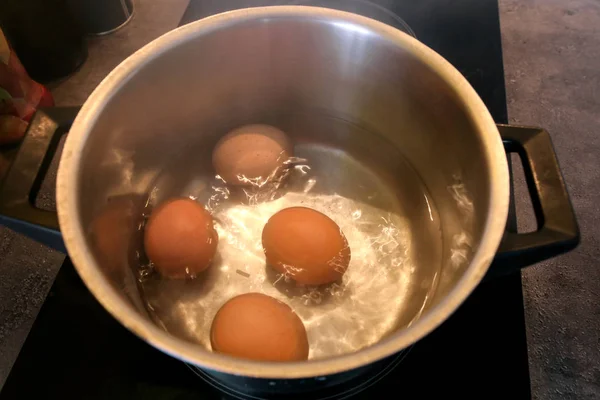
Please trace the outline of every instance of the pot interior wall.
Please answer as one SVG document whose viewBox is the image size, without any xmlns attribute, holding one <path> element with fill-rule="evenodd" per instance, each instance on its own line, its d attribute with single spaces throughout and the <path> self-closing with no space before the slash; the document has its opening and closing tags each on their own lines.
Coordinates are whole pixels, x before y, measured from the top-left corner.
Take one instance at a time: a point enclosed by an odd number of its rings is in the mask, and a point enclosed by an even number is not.
<svg viewBox="0 0 600 400">
<path fill-rule="evenodd" d="M 211 171 L 210 152 L 220 136 L 239 125 L 264 122 L 276 124 L 287 132 L 297 144 L 317 145 L 342 151 L 370 169 L 382 185 L 381 192 L 396 193 L 398 199 L 407 198 L 396 182 L 411 178 L 399 175 L 398 164 L 407 161 L 426 189 L 440 226 L 412 225 L 416 268 L 408 290 L 410 296 L 427 293 L 426 313 L 443 298 L 464 273 L 481 236 L 488 212 L 489 186 L 489 167 L 483 153 L 480 132 L 476 132 L 467 109 L 453 89 L 412 53 L 376 32 L 342 21 L 280 17 L 227 24 L 208 32 L 196 31 L 189 40 L 177 42 L 169 50 L 146 48 L 143 63 L 110 95 L 90 130 L 79 175 L 81 220 L 98 263 L 114 285 L 139 312 L 147 315 L 136 274 L 139 264 L 136 254 L 142 249 L 139 227 L 150 190 L 167 167 L 191 149 L 198 152 L 195 161 L 185 161 L 204 172 Z M 416 305 L 404 308 L 405 316 L 398 319 L 396 329 L 401 329 L 424 311 Z M 347 165 L 333 163 L 326 166 L 331 175 L 342 176 L 338 181 L 352 181 Z M 387 203 L 343 191 L 345 185 L 340 184 L 339 191 L 373 207 L 385 208 Z M 439 229 L 440 241 L 426 241 L 436 234 L 431 229 Z M 323 118 L 345 122 L 333 125 L 322 123 Z"/>
</svg>

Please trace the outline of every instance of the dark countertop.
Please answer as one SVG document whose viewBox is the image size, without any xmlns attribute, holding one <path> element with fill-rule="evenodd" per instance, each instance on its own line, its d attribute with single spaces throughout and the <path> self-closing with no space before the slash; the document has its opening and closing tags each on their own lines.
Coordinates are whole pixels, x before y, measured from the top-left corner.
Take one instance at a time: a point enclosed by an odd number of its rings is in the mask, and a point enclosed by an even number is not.
<svg viewBox="0 0 600 400">
<path fill-rule="evenodd" d="M 533 398 L 553 399 L 584 398 L 600 398 L 600 270 L 597 266 L 599 257 L 598 207 L 592 200 L 594 194 L 600 192 L 600 184 L 596 160 L 600 158 L 599 140 L 595 134 L 600 125 L 600 27 L 600 4 L 594 0 L 573 0 L 568 3 L 558 0 L 549 0 L 540 5 L 536 0 L 500 0 L 508 106 L 510 122 L 543 126 L 551 133 L 579 220 L 583 239 L 580 248 L 572 253 L 523 271 Z M 2 385 L 59 268 L 64 256 L 0 227 L 0 386 Z M 176 26 L 188 0 L 141 0 L 136 3 L 136 14 L 130 24 L 110 35 L 90 40 L 89 58 L 82 68 L 66 80 L 51 87 L 58 105 L 80 105 L 108 72 L 127 56 L 148 42 Z M 53 208 L 53 174 L 49 175 L 39 202 L 46 207 Z M 531 227 L 531 220 L 525 212 L 519 215 L 523 228 Z M 520 210 L 526 209 L 525 196 L 517 196 L 517 205 Z M 516 194 L 523 193 L 523 182 L 517 182 Z"/>
<path fill-rule="evenodd" d="M 536 399 L 599 399 L 600 394 L 600 207 L 597 198 L 600 191 L 600 111 L 600 2 L 593 0 L 573 0 L 569 1 L 501 0 L 500 6 L 509 119 L 511 123 L 543 126 L 550 132 L 580 225 L 582 240 L 579 248 L 572 252 L 523 271 L 523 280 L 532 390 Z M 517 196 L 517 208 L 524 209 L 523 196 Z M 531 227 L 530 219 L 523 218 L 525 227 Z"/>
</svg>

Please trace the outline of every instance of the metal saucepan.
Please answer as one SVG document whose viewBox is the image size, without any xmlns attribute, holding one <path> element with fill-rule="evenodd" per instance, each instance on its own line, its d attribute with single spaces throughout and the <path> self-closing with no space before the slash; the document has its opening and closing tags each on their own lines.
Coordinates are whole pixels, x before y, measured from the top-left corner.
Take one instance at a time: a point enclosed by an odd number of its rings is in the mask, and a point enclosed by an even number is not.
<svg viewBox="0 0 600 400">
<path fill-rule="evenodd" d="M 39 111 L 2 188 L 3 223 L 35 236 L 59 249 L 63 243 L 84 282 L 102 305 L 123 325 L 156 348 L 201 369 L 219 381 L 241 388 L 251 387 L 272 391 L 331 385 L 347 380 L 418 341 L 449 317 L 487 274 L 503 274 L 570 250 L 579 242 L 578 228 L 548 134 L 539 128 L 498 126 L 466 79 L 440 56 L 415 39 L 385 24 L 350 13 L 321 8 L 286 6 L 238 10 L 214 16 L 176 29 L 147 45 L 119 65 L 90 96 L 72 124 L 61 158 L 57 183 L 57 215 L 31 206 L 44 169 L 56 144 L 60 123 L 72 110 L 54 110 L 54 119 Z M 346 283 L 348 302 L 331 300 L 318 304 L 298 300 L 308 293 L 274 285 L 277 280 L 267 275 L 250 284 L 247 277 L 261 275 L 260 264 L 251 264 L 220 245 L 221 258 L 237 264 L 245 276 L 227 272 L 223 264 L 197 283 L 140 281 L 140 220 L 145 209 L 173 195 L 209 196 L 212 187 L 210 153 L 218 138 L 236 126 L 258 122 L 273 124 L 287 132 L 295 143 L 295 151 L 308 165 L 291 184 L 286 195 L 265 206 L 263 217 L 279 207 L 304 201 L 331 214 L 347 234 L 353 256 Z M 211 352 L 205 344 L 205 331 L 216 308 L 232 292 L 263 290 L 290 303 L 305 321 L 311 342 L 311 359 L 306 362 L 274 363 L 243 360 Z M 505 231 L 510 197 L 509 172 L 506 150 L 521 155 L 539 225 L 537 232 L 522 234 Z M 226 207 L 218 212 L 223 234 L 230 234 Z M 98 241 L 92 232 L 100 220 L 105 240 Z M 372 238 L 388 235 L 375 246 Z M 259 231 L 262 223 L 249 228 Z"/>
</svg>

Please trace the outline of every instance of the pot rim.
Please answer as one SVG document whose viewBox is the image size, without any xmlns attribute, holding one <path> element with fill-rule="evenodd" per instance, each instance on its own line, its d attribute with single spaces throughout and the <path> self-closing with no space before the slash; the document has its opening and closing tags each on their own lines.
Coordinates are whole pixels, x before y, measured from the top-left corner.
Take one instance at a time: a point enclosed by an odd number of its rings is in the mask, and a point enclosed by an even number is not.
<svg viewBox="0 0 600 400">
<path fill-rule="evenodd" d="M 180 27 L 150 42 L 121 63 L 103 80 L 86 101 L 71 127 L 61 158 L 57 178 L 57 208 L 62 235 L 70 257 L 84 283 L 106 310 L 125 327 L 156 348 L 176 358 L 199 367 L 230 374 L 269 379 L 282 379 L 316 377 L 338 373 L 366 365 L 394 354 L 417 342 L 447 319 L 471 293 L 486 273 L 498 248 L 505 229 L 509 205 L 509 183 L 508 164 L 498 129 L 485 105 L 466 79 L 446 60 L 430 48 L 406 34 L 392 27 L 366 17 L 332 9 L 303 6 L 270 6 L 235 10 L 211 16 Z M 81 156 L 92 127 L 115 91 L 125 84 L 132 75 L 143 65 L 158 57 L 166 51 L 189 40 L 244 21 L 283 17 L 295 17 L 327 20 L 350 24 L 359 29 L 367 29 L 402 47 L 444 79 L 465 105 L 470 117 L 481 137 L 485 159 L 489 164 L 490 200 L 482 238 L 471 263 L 463 276 L 445 298 L 410 326 L 371 346 L 352 353 L 324 359 L 284 363 L 246 360 L 212 352 L 201 346 L 174 337 L 144 317 L 114 289 L 97 264 L 85 240 L 85 233 L 79 218 L 80 213 L 78 201 Z"/>
</svg>

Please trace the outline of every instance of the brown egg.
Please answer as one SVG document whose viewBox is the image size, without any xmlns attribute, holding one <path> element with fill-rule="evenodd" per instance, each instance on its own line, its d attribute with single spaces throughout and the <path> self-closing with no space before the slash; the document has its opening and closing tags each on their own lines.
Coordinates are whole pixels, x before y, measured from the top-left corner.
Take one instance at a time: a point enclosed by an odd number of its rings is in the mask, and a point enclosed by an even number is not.
<svg viewBox="0 0 600 400">
<path fill-rule="evenodd" d="M 211 330 L 211 344 L 214 351 L 248 359 L 268 361 L 299 361 L 308 359 L 308 341 L 305 328 L 301 320 L 288 305 L 264 294 L 256 293 L 247 293 L 233 298 L 226 302 L 218 311 L 212 323 Z"/>
<path fill-rule="evenodd" d="M 153 263 L 158 271 L 164 276 L 172 278 L 179 278 L 192 277 L 208 268 L 215 254 L 218 242 L 218 234 L 214 228 L 212 218 L 202 205 L 188 198 L 180 198 L 163 203 L 153 211 L 145 227 L 144 246 L 147 256 Z"/>
<path fill-rule="evenodd" d="M 141 199 L 131 196 L 119 196 L 108 201 L 92 219 L 89 230 L 92 247 L 104 271 L 116 279 L 122 278 L 130 264 L 136 261 L 133 249 L 138 248 L 138 227 L 143 216 L 135 212 L 140 209 Z"/>
<path fill-rule="evenodd" d="M 324 214 L 309 208 L 301 207 L 293 207 L 279 211 L 269 219 L 263 230 L 262 237 L 262 243 L 268 264 L 278 271 L 287 275 L 300 284 L 317 285 L 331 283 L 340 279 L 345 272 L 350 262 L 351 252 L 344 234 L 336 223 Z"/>
<path fill-rule="evenodd" d="M 277 128 L 268 125 L 256 124 L 243 126 L 232 131 L 219 140 L 213 151 L 212 159 L 215 170 L 226 182 L 235 185 L 259 185 L 263 182 L 292 155 L 293 147 L 286 134 Z"/>
</svg>

